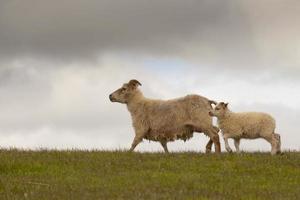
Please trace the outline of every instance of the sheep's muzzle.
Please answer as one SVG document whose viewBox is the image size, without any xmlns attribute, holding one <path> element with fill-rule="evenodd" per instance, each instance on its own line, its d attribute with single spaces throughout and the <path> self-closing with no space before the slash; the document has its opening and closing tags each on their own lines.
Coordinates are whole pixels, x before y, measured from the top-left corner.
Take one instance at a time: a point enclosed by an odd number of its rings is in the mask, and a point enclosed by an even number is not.
<svg viewBox="0 0 300 200">
<path fill-rule="evenodd" d="M 109 96 L 109 98 L 111 102 L 115 102 L 116 100 L 111 93 Z"/>
</svg>

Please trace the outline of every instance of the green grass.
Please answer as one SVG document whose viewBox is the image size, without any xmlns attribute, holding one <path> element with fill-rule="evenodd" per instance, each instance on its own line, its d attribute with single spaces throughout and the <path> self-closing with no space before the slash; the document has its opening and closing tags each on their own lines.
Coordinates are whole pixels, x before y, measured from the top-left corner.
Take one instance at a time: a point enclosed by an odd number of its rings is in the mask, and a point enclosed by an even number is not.
<svg viewBox="0 0 300 200">
<path fill-rule="evenodd" d="M 168 155 L 161 153 L 138 153 L 91 151 L 22 151 L 14 150 L 0 150 L 0 199 L 28 199 L 33 200 L 56 199 L 85 199 L 89 200 L 98 199 L 300 199 L 300 152 L 287 152 L 279 156 L 271 156 L 267 153 L 254 153 L 209 155 L 191 152 L 181 153 L 172 153 Z"/>
</svg>

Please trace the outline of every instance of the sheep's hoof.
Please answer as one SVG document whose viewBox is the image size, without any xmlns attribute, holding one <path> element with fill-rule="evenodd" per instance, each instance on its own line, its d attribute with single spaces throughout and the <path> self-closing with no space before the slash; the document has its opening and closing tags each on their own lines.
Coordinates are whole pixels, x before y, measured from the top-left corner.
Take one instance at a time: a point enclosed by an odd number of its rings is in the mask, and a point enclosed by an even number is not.
<svg viewBox="0 0 300 200">
<path fill-rule="evenodd" d="M 211 152 L 211 149 L 206 149 L 205 153 L 208 154 L 212 153 Z"/>
<path fill-rule="evenodd" d="M 278 155 L 283 155 L 283 151 L 282 153 L 281 150 L 277 150 L 276 153 Z"/>
<path fill-rule="evenodd" d="M 135 151 L 133 149 L 129 149 L 128 151 L 129 153 L 133 153 Z"/>
</svg>

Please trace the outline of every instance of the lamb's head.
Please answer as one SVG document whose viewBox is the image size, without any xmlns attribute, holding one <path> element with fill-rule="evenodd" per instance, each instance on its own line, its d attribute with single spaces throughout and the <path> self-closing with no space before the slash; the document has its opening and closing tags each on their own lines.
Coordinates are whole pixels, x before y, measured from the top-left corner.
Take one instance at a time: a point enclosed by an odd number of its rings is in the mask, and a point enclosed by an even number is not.
<svg viewBox="0 0 300 200">
<path fill-rule="evenodd" d="M 217 104 L 213 110 L 209 112 L 210 117 L 211 116 L 214 116 L 218 118 L 221 117 L 225 116 L 225 115 L 228 111 L 228 103 L 221 102 Z"/>
<path fill-rule="evenodd" d="M 111 94 L 109 96 L 110 101 L 113 102 L 117 102 L 121 103 L 126 104 L 138 93 L 140 93 L 139 89 L 138 91 L 138 86 L 141 86 L 141 84 L 139 81 L 135 80 L 131 80 L 127 83 L 123 84 L 123 86 Z"/>
</svg>

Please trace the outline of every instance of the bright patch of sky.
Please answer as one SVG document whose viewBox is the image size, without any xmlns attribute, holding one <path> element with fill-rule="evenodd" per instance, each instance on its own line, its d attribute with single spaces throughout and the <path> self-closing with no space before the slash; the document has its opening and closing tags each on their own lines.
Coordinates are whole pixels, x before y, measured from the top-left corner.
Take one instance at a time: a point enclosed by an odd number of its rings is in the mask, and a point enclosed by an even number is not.
<svg viewBox="0 0 300 200">
<path fill-rule="evenodd" d="M 173 86 L 178 87 L 182 81 L 186 79 L 185 75 L 188 67 L 192 67 L 192 65 L 181 59 L 177 58 L 157 58 L 151 57 L 153 58 L 148 58 L 144 59 L 143 64 L 146 70 L 150 70 L 158 77 L 166 80 L 167 83 Z"/>
</svg>

